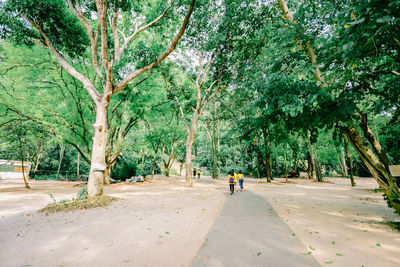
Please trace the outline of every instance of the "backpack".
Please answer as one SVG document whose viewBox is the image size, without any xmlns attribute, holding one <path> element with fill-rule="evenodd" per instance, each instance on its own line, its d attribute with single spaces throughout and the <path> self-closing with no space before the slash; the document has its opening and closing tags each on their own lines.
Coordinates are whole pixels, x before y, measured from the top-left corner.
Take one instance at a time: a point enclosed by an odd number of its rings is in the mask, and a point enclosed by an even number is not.
<svg viewBox="0 0 400 267">
<path fill-rule="evenodd" d="M 233 184 L 234 182 L 234 181 L 233 177 L 230 177 L 229 182 L 229 183 Z"/>
</svg>

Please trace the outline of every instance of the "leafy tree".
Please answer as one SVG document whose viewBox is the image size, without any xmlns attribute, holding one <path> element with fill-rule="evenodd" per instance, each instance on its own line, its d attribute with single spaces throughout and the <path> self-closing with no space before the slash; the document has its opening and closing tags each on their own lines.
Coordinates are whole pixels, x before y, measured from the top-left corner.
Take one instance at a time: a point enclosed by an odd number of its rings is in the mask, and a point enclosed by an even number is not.
<svg viewBox="0 0 400 267">
<path fill-rule="evenodd" d="M 138 3 L 127 1 L 120 2 L 101 0 L 94 3 L 90 1 L 67 1 L 67 5 L 63 0 L 49 1 L 23 1 L 9 0 L 1 4 L 0 13 L 0 20 L 2 38 L 8 38 L 20 44 L 32 45 L 36 43 L 42 45 L 52 53 L 62 67 L 72 76 L 82 83 L 84 88 L 90 96 L 96 107 L 96 121 L 94 125 L 94 137 L 91 158 L 91 167 L 88 185 L 88 192 L 90 197 L 102 194 L 106 159 L 106 145 L 109 131 L 108 122 L 108 109 L 111 97 L 124 89 L 131 81 L 160 64 L 175 48 L 183 34 L 189 21 L 196 1 L 192 0 L 184 19 L 177 33 L 168 46 L 164 51 L 160 51 L 165 45 L 167 39 L 158 35 L 160 39 L 152 38 L 152 34 L 168 33 L 172 34 L 176 29 L 178 15 L 181 11 L 181 5 L 178 0 L 171 3 L 146 1 Z M 96 76 L 91 78 L 79 71 L 72 60 L 79 55 L 84 56 L 91 60 Z M 161 33 L 153 26 L 161 23 Z M 149 35 L 142 34 L 142 38 L 137 38 L 139 34 L 147 30 Z M 133 33 L 131 25 L 137 25 Z M 137 56 L 129 57 L 130 52 Z M 132 43 L 137 45 L 132 49 Z"/>
</svg>

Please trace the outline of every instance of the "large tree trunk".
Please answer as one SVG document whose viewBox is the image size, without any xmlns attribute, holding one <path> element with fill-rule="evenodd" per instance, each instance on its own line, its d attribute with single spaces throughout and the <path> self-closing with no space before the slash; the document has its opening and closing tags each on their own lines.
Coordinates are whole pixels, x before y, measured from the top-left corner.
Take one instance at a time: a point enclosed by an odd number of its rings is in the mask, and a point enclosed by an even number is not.
<svg viewBox="0 0 400 267">
<path fill-rule="evenodd" d="M 101 195 L 103 192 L 103 185 L 106 168 L 106 150 L 108 130 L 107 116 L 108 110 L 108 100 L 104 99 L 97 103 L 96 112 L 96 121 L 94 125 L 95 131 L 93 142 L 91 165 L 88 183 L 88 196 L 93 197 Z"/>
<path fill-rule="evenodd" d="M 397 187 L 395 178 L 391 175 L 389 170 L 385 168 L 385 166 L 376 156 L 373 152 L 367 145 L 364 141 L 364 138 L 360 135 L 358 131 L 350 121 L 344 129 L 346 136 L 357 152 L 362 160 L 365 164 L 374 178 L 375 178 L 383 192 L 388 200 L 390 205 L 395 209 L 398 214 L 400 214 L 400 195 L 399 188 Z M 373 135 L 372 131 L 369 132 Z"/>
<path fill-rule="evenodd" d="M 368 140 L 379 159 L 381 163 L 383 163 L 387 171 L 388 169 L 389 171 L 389 165 L 393 165 L 393 164 L 389 158 L 387 157 L 386 152 L 382 147 L 380 143 L 372 131 L 369 127 L 367 114 L 363 112 L 359 112 L 361 113 L 360 126 L 363 131 L 364 135 L 364 137 Z"/>
</svg>

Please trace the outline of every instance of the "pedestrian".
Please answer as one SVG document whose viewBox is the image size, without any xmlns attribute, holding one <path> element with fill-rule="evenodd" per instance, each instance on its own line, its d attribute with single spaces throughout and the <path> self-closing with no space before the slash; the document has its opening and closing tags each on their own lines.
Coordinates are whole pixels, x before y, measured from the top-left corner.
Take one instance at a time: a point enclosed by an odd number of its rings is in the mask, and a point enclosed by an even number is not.
<svg viewBox="0 0 400 267">
<path fill-rule="evenodd" d="M 198 179 L 200 179 L 201 173 L 201 169 L 198 169 L 197 174 L 198 172 Z"/>
<path fill-rule="evenodd" d="M 238 176 L 234 171 L 235 170 L 230 171 L 233 173 L 234 179 L 234 184 L 236 188 L 237 188 Z M 237 189 L 236 190 L 237 193 Z"/>
<path fill-rule="evenodd" d="M 239 185 L 240 187 L 240 191 L 244 190 L 243 189 L 243 174 L 241 170 L 240 170 L 237 176 L 238 176 Z"/>
<path fill-rule="evenodd" d="M 197 169 L 193 168 L 193 176 L 195 179 L 196 175 L 196 170 Z"/>
<path fill-rule="evenodd" d="M 232 172 L 230 172 L 228 178 L 229 184 L 231 195 L 234 193 L 234 188 L 235 184 L 234 179 L 234 173 Z"/>
</svg>

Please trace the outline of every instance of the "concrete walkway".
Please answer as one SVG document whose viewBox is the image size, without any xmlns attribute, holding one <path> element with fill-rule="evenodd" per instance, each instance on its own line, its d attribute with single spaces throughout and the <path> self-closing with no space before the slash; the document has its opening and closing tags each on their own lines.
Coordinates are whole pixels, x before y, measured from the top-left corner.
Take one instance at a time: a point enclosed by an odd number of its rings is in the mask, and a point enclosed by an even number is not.
<svg viewBox="0 0 400 267">
<path fill-rule="evenodd" d="M 193 267 L 212 266 L 242 266 L 272 266 L 276 267 L 287 266 L 293 267 L 302 266 L 312 267 L 313 266 L 320 266 L 312 256 L 301 254 L 311 250 L 305 247 L 293 233 L 287 225 L 276 213 L 267 200 L 256 194 L 248 190 L 236 193 L 231 196 L 228 191 L 228 186 L 217 185 L 213 184 L 227 195 L 227 200 L 221 212 L 214 225 L 208 234 L 207 239 L 198 253 L 192 265 Z"/>
</svg>

